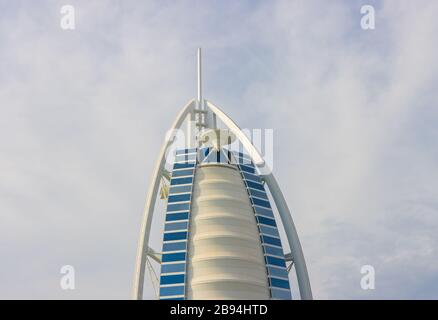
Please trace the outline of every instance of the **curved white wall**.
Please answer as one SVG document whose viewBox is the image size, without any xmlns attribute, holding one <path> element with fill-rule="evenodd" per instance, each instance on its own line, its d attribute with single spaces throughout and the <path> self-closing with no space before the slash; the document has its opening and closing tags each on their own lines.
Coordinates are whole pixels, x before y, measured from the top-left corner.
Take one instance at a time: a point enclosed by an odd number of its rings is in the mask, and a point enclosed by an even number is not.
<svg viewBox="0 0 438 320">
<path fill-rule="evenodd" d="M 186 299 L 270 299 L 265 263 L 257 226 L 249 198 L 240 174 L 238 170 L 232 166 L 221 164 L 204 164 L 197 168 L 194 182 L 192 199 L 188 251 L 186 290 Z"/>
</svg>

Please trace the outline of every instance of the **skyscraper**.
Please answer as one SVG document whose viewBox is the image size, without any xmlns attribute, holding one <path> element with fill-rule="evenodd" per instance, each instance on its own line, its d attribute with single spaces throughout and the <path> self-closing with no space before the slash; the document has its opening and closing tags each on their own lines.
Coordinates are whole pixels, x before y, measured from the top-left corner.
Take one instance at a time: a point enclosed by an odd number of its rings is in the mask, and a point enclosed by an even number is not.
<svg viewBox="0 0 438 320">
<path fill-rule="evenodd" d="M 133 293 L 135 299 L 142 299 L 145 269 L 150 268 L 148 262 L 149 256 L 161 266 L 158 293 L 159 299 L 292 299 L 288 273 L 293 264 L 297 275 L 300 297 L 304 299 L 312 299 L 309 279 L 299 239 L 286 201 L 273 175 L 260 154 L 248 138 L 222 110 L 202 97 L 201 53 L 199 48 L 198 53 L 198 97 L 188 102 L 177 117 L 171 129 L 172 134 L 166 139 L 162 147 L 147 197 L 138 248 Z M 158 192 L 167 203 L 163 236 L 163 245 L 160 254 L 148 247 L 149 235 Z M 176 150 L 171 167 L 166 169 L 166 153 L 175 140 L 176 130 L 186 121 L 185 146 Z M 283 225 L 291 252 L 285 255 L 266 187 L 268 188 Z M 235 140 L 242 145 L 242 152 L 231 147 Z M 223 127 L 218 128 L 218 120 L 222 121 Z"/>
</svg>

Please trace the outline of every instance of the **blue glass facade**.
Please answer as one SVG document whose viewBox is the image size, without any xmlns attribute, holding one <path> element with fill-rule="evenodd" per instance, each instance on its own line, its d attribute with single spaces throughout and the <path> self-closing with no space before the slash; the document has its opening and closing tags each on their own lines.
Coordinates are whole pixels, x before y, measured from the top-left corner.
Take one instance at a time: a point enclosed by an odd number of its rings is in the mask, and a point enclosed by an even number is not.
<svg viewBox="0 0 438 320">
<path fill-rule="evenodd" d="M 185 300 L 185 294 L 186 261 L 187 257 L 187 244 L 189 229 L 190 208 L 194 174 L 196 165 L 196 149 L 184 149 L 177 150 L 171 178 L 164 229 L 162 253 L 162 258 L 159 295 L 161 300 Z"/>
<path fill-rule="evenodd" d="M 259 230 L 262 246 L 264 253 L 268 277 L 271 299 L 291 299 L 290 283 L 288 278 L 288 274 L 282 246 L 275 219 L 262 181 L 256 172 L 255 167 L 247 155 L 237 152 L 233 152 L 235 160 L 244 180 L 253 209 Z"/>
</svg>

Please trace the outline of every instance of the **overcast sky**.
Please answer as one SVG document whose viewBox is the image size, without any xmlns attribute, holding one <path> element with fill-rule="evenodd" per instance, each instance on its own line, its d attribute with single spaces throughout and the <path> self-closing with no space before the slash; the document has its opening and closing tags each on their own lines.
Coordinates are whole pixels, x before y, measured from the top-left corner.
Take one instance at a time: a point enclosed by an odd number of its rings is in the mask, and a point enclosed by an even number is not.
<svg viewBox="0 0 438 320">
<path fill-rule="evenodd" d="M 438 1 L 96 1 L 0 1 L 0 298 L 113 299 L 130 297 L 136 249 L 148 183 L 163 137 L 180 108 L 196 94 L 196 47 L 202 46 L 204 55 L 204 96 L 220 106 L 243 128 L 274 128 L 274 171 L 291 208 L 307 261 L 314 297 L 322 299 L 397 298 L 438 298 L 438 36 Z M 76 290 L 63 291 L 60 287 L 60 267 L 73 264 L 76 271 Z M 64 30 L 60 28 L 61 6 L 73 4 L 76 15 L 76 30 Z M 377 12 L 375 30 L 362 30 L 360 7 L 371 3 Z M 363 265 L 373 265 L 376 273 L 376 290 L 362 291 L 360 270 Z M 161 222 L 159 217 L 154 224 L 152 244 L 159 249 Z M 153 298 L 153 290 L 147 285 L 144 298 Z"/>
</svg>

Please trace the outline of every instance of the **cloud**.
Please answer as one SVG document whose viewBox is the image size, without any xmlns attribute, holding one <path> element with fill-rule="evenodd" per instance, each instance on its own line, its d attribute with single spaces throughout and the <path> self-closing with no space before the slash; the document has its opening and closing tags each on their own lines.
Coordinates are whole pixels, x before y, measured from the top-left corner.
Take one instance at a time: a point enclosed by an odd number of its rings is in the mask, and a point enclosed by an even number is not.
<svg viewBox="0 0 438 320">
<path fill-rule="evenodd" d="M 315 298 L 437 298 L 436 282 L 437 212 L 437 98 L 436 91 L 438 46 L 435 39 L 437 5 L 431 2 L 376 1 L 376 30 L 360 30 L 360 3 L 310 1 L 242 2 L 226 5 L 221 2 L 176 2 L 172 3 L 123 1 L 104 5 L 97 2 L 73 1 L 77 15 L 75 31 L 63 31 L 59 27 L 61 1 L 45 1 L 37 5 L 24 2 L 1 3 L 0 36 L 0 114 L 0 255 L 3 261 L 0 298 L 129 298 L 142 211 L 148 184 L 161 140 L 180 107 L 195 94 L 195 49 L 202 44 L 204 50 L 205 96 L 225 109 L 242 127 L 275 129 L 274 171 L 292 210 L 307 260 Z M 59 286 L 60 267 L 71 263 L 76 269 L 77 287 L 76 291 L 62 291 Z M 360 290 L 360 268 L 365 263 L 376 267 L 376 291 Z M 158 249 L 162 216 L 153 226 L 153 246 Z M 148 286 L 144 297 L 153 298 L 152 289 Z"/>
</svg>

